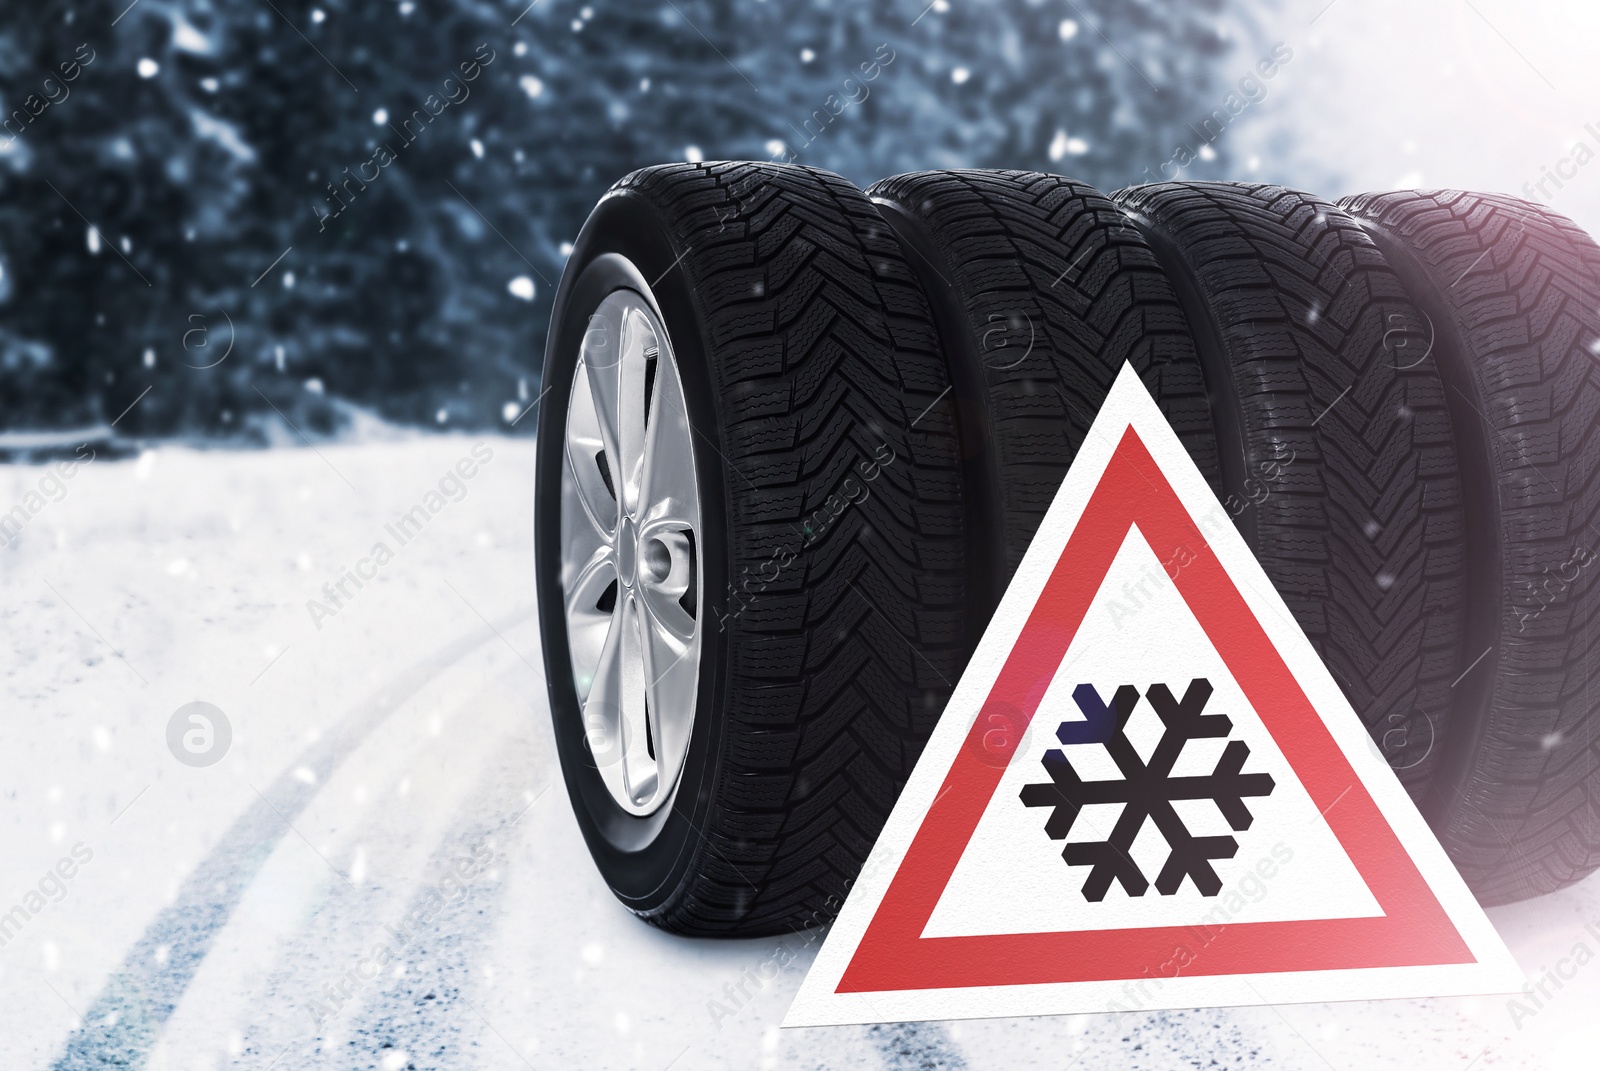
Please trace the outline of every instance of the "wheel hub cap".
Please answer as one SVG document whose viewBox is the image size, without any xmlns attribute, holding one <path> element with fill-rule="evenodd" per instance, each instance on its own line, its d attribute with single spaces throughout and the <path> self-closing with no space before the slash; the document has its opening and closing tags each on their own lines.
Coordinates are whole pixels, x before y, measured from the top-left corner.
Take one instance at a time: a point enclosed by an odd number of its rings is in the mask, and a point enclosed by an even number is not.
<svg viewBox="0 0 1600 1071">
<path fill-rule="evenodd" d="M 651 815 L 670 799 L 686 759 L 696 705 L 702 635 L 699 561 L 700 497 L 695 475 L 694 444 L 681 382 L 669 338 L 651 302 L 633 290 L 619 289 L 606 296 L 594 311 L 580 348 L 567 415 L 562 473 L 562 586 L 573 677 L 587 742 L 600 777 L 615 802 L 631 815 Z"/>
</svg>

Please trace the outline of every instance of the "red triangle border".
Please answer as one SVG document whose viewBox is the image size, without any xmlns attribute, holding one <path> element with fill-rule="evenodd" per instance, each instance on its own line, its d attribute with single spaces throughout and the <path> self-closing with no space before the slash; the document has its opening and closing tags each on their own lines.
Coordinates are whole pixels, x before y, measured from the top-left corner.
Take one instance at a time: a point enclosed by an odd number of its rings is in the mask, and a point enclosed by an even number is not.
<svg viewBox="0 0 1600 1071">
<path fill-rule="evenodd" d="M 1475 958 L 1136 431 L 1129 425 L 1119 442 L 980 711 L 836 988 L 845 993 L 1121 980 L 1176 975 L 1223 975 L 1471 963 Z M 1226 924 L 1214 929 L 1182 926 L 927 938 L 921 936 L 1011 758 L 984 747 L 990 710 L 1029 721 L 1130 529 L 1136 525 L 1157 554 L 1187 546 L 1195 559 L 1178 571 L 1174 583 L 1385 913 L 1376 917 Z"/>
</svg>

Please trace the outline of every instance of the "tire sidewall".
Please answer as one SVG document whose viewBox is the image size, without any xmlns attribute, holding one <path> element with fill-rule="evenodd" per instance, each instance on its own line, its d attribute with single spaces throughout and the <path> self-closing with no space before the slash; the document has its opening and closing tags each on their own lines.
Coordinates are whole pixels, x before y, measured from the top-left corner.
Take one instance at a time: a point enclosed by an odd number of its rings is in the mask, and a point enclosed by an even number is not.
<svg viewBox="0 0 1600 1071">
<path fill-rule="evenodd" d="M 545 674 L 557 751 L 574 813 L 594 860 L 613 892 L 632 910 L 648 917 L 670 905 L 691 871 L 713 798 L 726 732 L 725 670 L 729 635 L 716 627 L 722 592 L 728 590 L 729 532 L 725 476 L 718 451 L 703 444 L 720 428 L 706 341 L 708 335 L 679 250 L 661 223 L 658 210 L 636 193 L 621 189 L 603 199 L 580 231 L 555 297 L 547 340 L 537 438 L 535 493 L 535 570 Z M 561 583 L 561 487 L 566 421 L 579 348 L 591 314 L 608 292 L 630 288 L 651 304 L 668 332 L 692 427 L 697 434 L 693 460 L 701 498 L 701 529 L 698 533 L 701 649 L 694 721 L 682 772 L 668 800 L 652 816 L 633 817 L 616 804 L 600 778 L 586 736 L 572 677 Z"/>
</svg>

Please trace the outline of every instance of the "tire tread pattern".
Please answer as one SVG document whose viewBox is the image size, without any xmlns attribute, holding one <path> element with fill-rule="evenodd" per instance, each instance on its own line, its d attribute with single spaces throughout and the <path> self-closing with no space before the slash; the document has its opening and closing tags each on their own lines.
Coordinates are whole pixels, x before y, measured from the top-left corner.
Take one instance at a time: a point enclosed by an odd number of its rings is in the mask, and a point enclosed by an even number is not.
<svg viewBox="0 0 1600 1071">
<path fill-rule="evenodd" d="M 1481 422 L 1483 448 L 1465 473 L 1484 488 L 1499 546 L 1494 578 L 1472 595 L 1485 601 L 1490 652 L 1462 680 L 1463 702 L 1483 702 L 1470 737 L 1455 741 L 1455 764 L 1440 779 L 1433 807 L 1435 829 L 1472 888 L 1485 903 L 1503 903 L 1549 892 L 1579 880 L 1600 867 L 1600 746 L 1596 739 L 1600 664 L 1600 412 L 1600 247 L 1570 220 L 1540 205 L 1509 197 L 1445 189 L 1357 195 L 1340 203 L 1403 249 L 1427 274 L 1422 283 L 1445 312 L 1444 330 L 1459 362 L 1464 419 Z"/>
<path fill-rule="evenodd" d="M 1129 188 L 1113 197 L 1150 231 L 1170 270 L 1185 277 L 1220 343 L 1222 353 L 1202 353 L 1216 405 L 1233 406 L 1240 443 L 1222 446 L 1243 453 L 1245 471 L 1257 487 L 1229 504 L 1264 568 L 1390 763 L 1414 796 L 1422 794 L 1450 729 L 1451 683 L 1459 670 L 1464 622 L 1463 502 L 1442 382 L 1430 361 L 1420 359 L 1427 327 L 1385 259 L 1354 219 L 1327 201 L 1278 186 L 1207 182 L 1172 182 Z"/>
<path fill-rule="evenodd" d="M 1051 174 L 1013 170 L 945 170 L 905 174 L 880 181 L 867 189 L 868 196 L 892 206 L 920 230 L 933 254 L 912 261 L 936 287 L 941 282 L 951 294 L 964 338 L 945 347 L 952 361 L 964 358 L 979 362 L 983 395 L 958 402 L 984 408 L 977 435 L 969 433 L 963 449 L 988 456 L 983 478 L 998 487 L 1000 575 L 991 580 L 990 600 L 997 600 L 1030 544 L 1111 385 L 1126 361 L 1134 366 L 1208 480 L 1217 477 L 1216 444 L 1203 380 L 1181 311 L 1145 240 L 1108 199 L 1087 184 Z M 988 606 L 974 623 L 981 630 L 993 606 Z"/>
<path fill-rule="evenodd" d="M 925 298 L 889 229 L 859 190 L 835 174 L 790 164 L 707 163 L 654 166 L 625 177 L 614 190 L 649 200 L 667 222 L 706 327 L 719 426 L 695 431 L 725 462 L 734 589 L 702 627 L 726 626 L 729 672 L 723 697 L 728 727 L 705 824 L 681 891 L 648 919 L 675 932 L 712 935 L 780 933 L 827 920 L 862 864 L 958 677 L 969 646 L 963 618 L 962 491 L 951 408 L 935 404 L 947 388 L 947 374 Z"/>
</svg>

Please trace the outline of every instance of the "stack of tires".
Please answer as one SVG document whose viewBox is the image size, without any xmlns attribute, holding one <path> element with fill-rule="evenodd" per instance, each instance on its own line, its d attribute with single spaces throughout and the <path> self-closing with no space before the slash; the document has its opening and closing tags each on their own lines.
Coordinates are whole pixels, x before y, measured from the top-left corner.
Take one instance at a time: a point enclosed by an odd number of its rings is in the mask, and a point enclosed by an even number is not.
<svg viewBox="0 0 1600 1071">
<path fill-rule="evenodd" d="M 1277 186 L 1174 181 L 1105 194 L 1068 178 L 1018 171 L 931 171 L 885 179 L 864 192 L 829 172 L 764 162 L 649 167 L 617 182 L 580 233 L 556 298 L 545 362 L 536 485 L 537 578 L 549 699 L 567 787 L 594 860 L 619 900 L 653 923 L 680 933 L 761 935 L 827 920 L 843 899 L 1121 366 L 1131 362 L 1472 888 L 1489 905 L 1555 891 L 1600 867 L 1596 554 L 1600 552 L 1600 247 L 1561 215 L 1510 197 L 1443 190 L 1369 194 L 1333 202 Z"/>
</svg>

